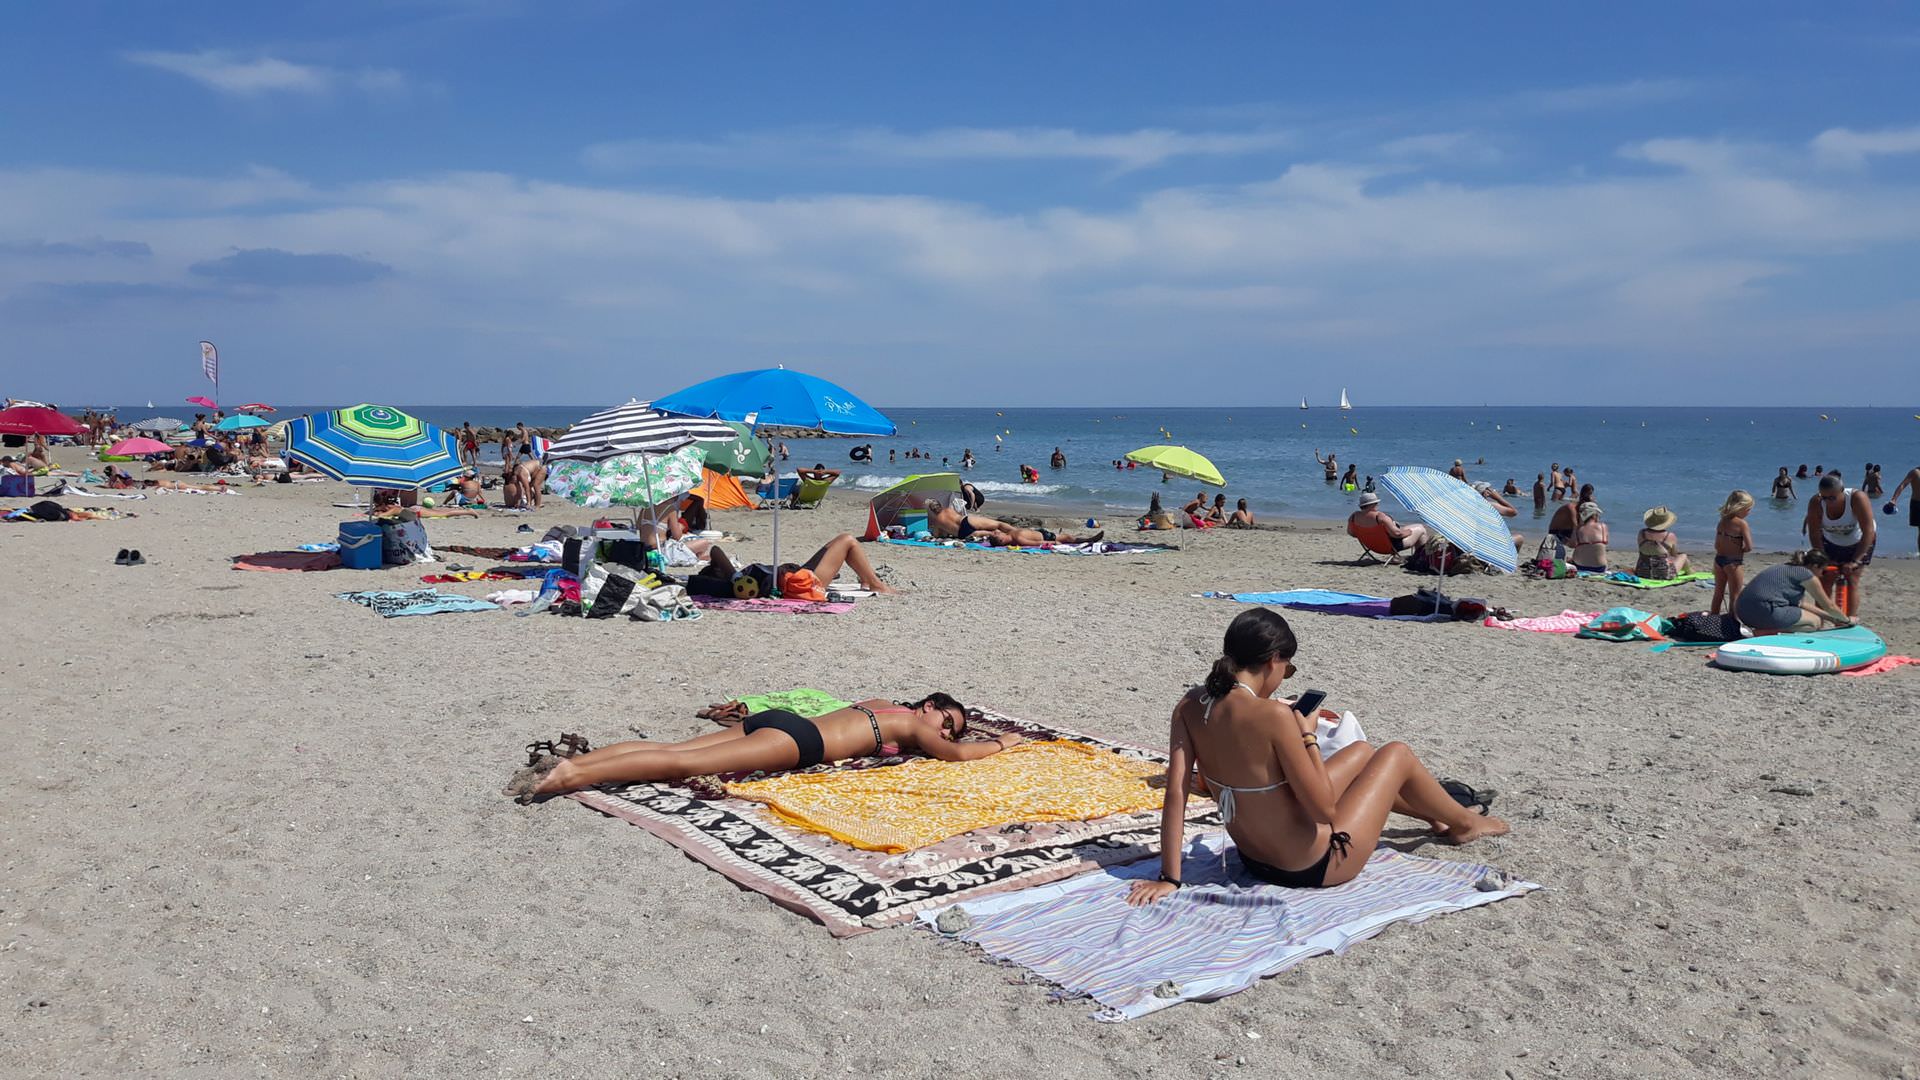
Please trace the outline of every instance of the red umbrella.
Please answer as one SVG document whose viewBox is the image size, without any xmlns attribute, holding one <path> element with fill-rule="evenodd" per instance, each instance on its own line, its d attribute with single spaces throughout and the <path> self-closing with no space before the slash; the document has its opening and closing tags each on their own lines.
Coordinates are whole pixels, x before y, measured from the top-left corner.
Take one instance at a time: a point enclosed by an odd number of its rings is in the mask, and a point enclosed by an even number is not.
<svg viewBox="0 0 1920 1080">
<path fill-rule="evenodd" d="M 88 427 L 50 407 L 17 407 L 0 410 L 0 433 L 22 435 L 72 436 L 87 433 Z"/>
<path fill-rule="evenodd" d="M 273 406 L 262 403 L 249 403 L 236 406 L 236 411 L 243 412 L 266 413 L 276 413 L 277 409 Z"/>
<path fill-rule="evenodd" d="M 171 453 L 173 448 L 164 442 L 147 437 L 133 437 L 114 443 L 107 451 L 110 455 L 121 456 L 139 456 L 160 453 Z"/>
<path fill-rule="evenodd" d="M 217 403 L 203 396 L 194 396 L 185 399 L 187 403 L 196 405 L 211 409 L 218 409 Z"/>
</svg>

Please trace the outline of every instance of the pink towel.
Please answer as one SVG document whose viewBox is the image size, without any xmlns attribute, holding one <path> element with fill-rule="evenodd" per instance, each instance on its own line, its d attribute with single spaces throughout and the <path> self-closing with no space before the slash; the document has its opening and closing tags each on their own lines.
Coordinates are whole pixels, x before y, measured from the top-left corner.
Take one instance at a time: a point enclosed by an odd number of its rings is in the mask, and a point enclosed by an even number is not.
<svg viewBox="0 0 1920 1080">
<path fill-rule="evenodd" d="M 1886 656 L 1864 667 L 1841 672 L 1842 675 L 1855 676 L 1875 675 L 1890 672 L 1902 666 L 1920 664 L 1920 658 L 1901 656 Z"/>
<path fill-rule="evenodd" d="M 1597 613 L 1587 613 L 1565 610 L 1557 616 L 1520 618 L 1504 622 L 1489 616 L 1482 624 L 1488 627 L 1521 631 L 1566 634 L 1573 634 L 1597 617 Z"/>
</svg>

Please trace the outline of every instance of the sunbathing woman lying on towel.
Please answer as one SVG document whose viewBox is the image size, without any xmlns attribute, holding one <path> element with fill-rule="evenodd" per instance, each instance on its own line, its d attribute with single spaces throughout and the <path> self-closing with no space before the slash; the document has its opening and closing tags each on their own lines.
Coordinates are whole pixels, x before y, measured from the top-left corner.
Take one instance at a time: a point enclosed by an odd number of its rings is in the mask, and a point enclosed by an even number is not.
<svg viewBox="0 0 1920 1080">
<path fill-rule="evenodd" d="M 502 792 L 528 801 L 539 796 L 560 794 L 601 784 L 680 780 L 691 776 L 738 771 L 783 771 L 864 756 L 916 752 L 946 761 L 967 761 L 985 757 L 1023 741 L 1019 735 L 1003 735 L 987 742 L 957 742 L 967 729 L 967 710 L 951 696 L 937 692 L 911 704 L 872 699 L 811 719 L 779 709 L 753 714 L 741 725 L 674 744 L 631 740 L 566 758 L 550 757 L 517 773 Z"/>
<path fill-rule="evenodd" d="M 1458 804 L 1403 743 L 1349 745 L 1323 762 L 1317 749 L 1316 720 L 1270 698 L 1294 671 L 1295 637 L 1284 618 L 1269 609 L 1252 608 L 1236 616 L 1225 633 L 1224 652 L 1202 686 L 1182 698 L 1171 719 L 1169 776 L 1161 824 L 1162 871 L 1158 880 L 1135 882 L 1128 903 L 1151 904 L 1179 889 L 1185 806 L 1192 768 L 1195 764 L 1219 803 L 1221 816 L 1249 874 L 1280 886 L 1315 888 L 1342 884 L 1358 876 L 1376 847 L 1389 811 L 1424 819 L 1443 837 L 1457 845 L 1509 831 L 1499 818 L 1477 814 Z"/>
<path fill-rule="evenodd" d="M 935 537 L 968 541 L 996 546 L 1033 546 L 1045 543 L 1071 544 L 1096 542 L 1104 537 L 1103 531 L 1079 537 L 1047 530 L 1022 528 L 985 516 L 967 513 L 952 506 L 930 508 L 928 518 L 929 530 Z"/>
</svg>

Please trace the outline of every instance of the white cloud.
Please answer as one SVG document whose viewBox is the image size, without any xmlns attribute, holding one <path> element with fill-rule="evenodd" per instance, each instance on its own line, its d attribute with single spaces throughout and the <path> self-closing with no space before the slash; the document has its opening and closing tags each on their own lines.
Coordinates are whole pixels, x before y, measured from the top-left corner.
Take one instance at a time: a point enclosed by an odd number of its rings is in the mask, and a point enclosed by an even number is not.
<svg viewBox="0 0 1920 1080">
<path fill-rule="evenodd" d="M 68 290 L 70 305 L 152 305 L 136 318 L 79 318 L 43 343 L 85 357 L 137 356 L 135 336 L 251 320 L 286 369 L 327 369 L 373 342 L 460 357 L 483 377 L 515 371 L 533 342 L 554 385 L 603 386 L 615 357 L 734 362 L 874 357 L 861 383 L 882 401 L 930 400 L 927 372 L 1057 393 L 1030 365 L 1040 357 L 1068 372 L 1101 363 L 1103 393 L 1145 401 L 1147 360 L 1183 357 L 1196 400 L 1220 357 L 1269 355 L 1276 342 L 1310 342 L 1326 362 L 1364 362 L 1384 379 L 1420 377 L 1418 364 L 1495 345 L 1704 359 L 1739 354 L 1748 365 L 1816 341 L 1844 319 L 1831 299 L 1852 255 L 1920 250 L 1920 187 L 1909 181 L 1825 174 L 1811 149 L 1663 138 L 1626 148 L 1627 158 L 1673 167 L 1502 183 L 1443 181 L 1407 159 L 1389 168 L 1330 161 L 1296 163 L 1271 180 L 1238 186 L 1164 187 L 1118 207 L 1061 205 L 1014 211 L 919 195 L 842 194 L 749 198 L 534 180 L 495 173 L 441 174 L 322 187 L 263 169 L 232 177 L 182 177 L 72 170 L 0 171 L 0 237 L 102 236 L 148 245 L 153 256 L 100 268 L 115 288 Z M 155 299 L 196 280 L 186 268 L 235 251 L 346 252 L 394 270 L 349 289 L 309 290 L 229 311 L 218 294 Z M 0 261 L 0 295 L 26 297 L 92 269 L 29 254 Z M 1913 315 L 1868 310 L 1848 338 L 1851 349 L 1906 349 L 1892 337 Z M 420 377 L 416 393 L 430 396 L 440 374 L 366 364 L 368 380 Z M 32 303 L 9 309 L 10 329 L 35 335 Z M 1920 393 L 1913 374 L 1894 371 L 1889 397 Z"/>
<path fill-rule="evenodd" d="M 407 80 L 402 73 L 389 69 L 345 69 L 299 63 L 264 55 L 248 57 L 221 50 L 203 50 L 195 52 L 138 51 L 124 54 L 129 62 L 175 74 L 219 92 L 242 97 L 258 97 L 273 94 L 299 94 L 318 96 L 349 88 L 372 94 L 392 94 L 406 90 Z"/>
<path fill-rule="evenodd" d="M 1110 133 L 1082 132 L 1069 128 L 948 128 L 913 134 L 885 129 L 797 130 L 733 134 L 716 140 L 692 141 L 636 139 L 595 143 L 582 152 L 585 163 L 605 170 L 629 170 L 677 164 L 756 166 L 772 162 L 869 161 L 923 162 L 1084 160 L 1106 164 L 1124 170 L 1146 169 L 1178 158 L 1247 156 L 1283 149 L 1293 142 L 1292 136 L 1282 131 L 1190 132 L 1156 128 Z"/>
<path fill-rule="evenodd" d="M 1848 128 L 1834 128 L 1821 132 L 1811 143 L 1813 151 L 1824 163 L 1852 168 L 1862 168 L 1870 156 L 1920 153 L 1920 126 L 1859 132 Z"/>
</svg>

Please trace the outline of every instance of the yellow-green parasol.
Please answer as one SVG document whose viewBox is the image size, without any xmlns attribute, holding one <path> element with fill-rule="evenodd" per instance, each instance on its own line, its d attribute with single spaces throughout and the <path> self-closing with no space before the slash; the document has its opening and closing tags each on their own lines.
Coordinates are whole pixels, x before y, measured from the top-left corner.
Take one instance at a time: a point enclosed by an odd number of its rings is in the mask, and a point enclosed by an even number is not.
<svg viewBox="0 0 1920 1080">
<path fill-rule="evenodd" d="M 1204 456 L 1183 446 L 1153 445 L 1136 450 L 1125 455 L 1128 460 L 1175 475 L 1199 481 L 1212 486 L 1225 486 L 1226 482 L 1217 468 Z"/>
</svg>

